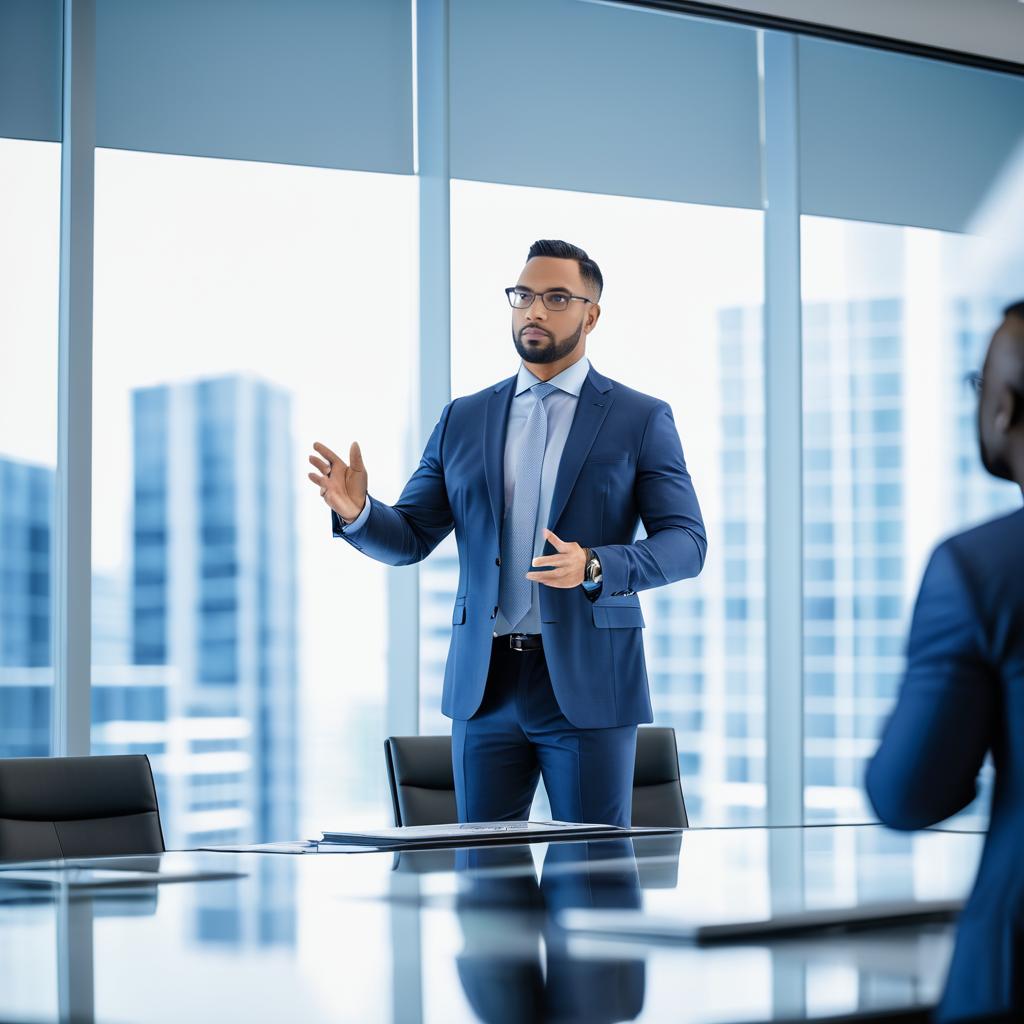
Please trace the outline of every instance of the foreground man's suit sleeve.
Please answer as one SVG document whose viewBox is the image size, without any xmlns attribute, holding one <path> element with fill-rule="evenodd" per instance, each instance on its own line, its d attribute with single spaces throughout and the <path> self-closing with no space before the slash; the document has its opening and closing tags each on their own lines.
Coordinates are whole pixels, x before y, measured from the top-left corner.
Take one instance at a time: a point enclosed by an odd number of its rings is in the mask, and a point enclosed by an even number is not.
<svg viewBox="0 0 1024 1024">
<path fill-rule="evenodd" d="M 886 727 L 880 747 L 870 765 L 867 776 L 867 792 L 880 819 L 892 827 L 905 830 L 925 828 L 949 817 L 973 801 L 976 790 L 975 781 L 993 735 L 993 718 L 997 689 L 984 654 L 983 628 L 976 603 L 953 542 L 946 542 L 935 551 L 924 576 L 915 608 L 907 652 L 907 667 L 897 705 Z"/>
</svg>

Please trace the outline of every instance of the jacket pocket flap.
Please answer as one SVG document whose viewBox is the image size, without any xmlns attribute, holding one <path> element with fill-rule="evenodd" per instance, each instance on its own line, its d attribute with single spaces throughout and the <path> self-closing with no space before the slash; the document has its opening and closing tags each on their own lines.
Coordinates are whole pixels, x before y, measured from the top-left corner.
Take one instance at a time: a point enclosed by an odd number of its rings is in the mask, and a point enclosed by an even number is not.
<svg viewBox="0 0 1024 1024">
<path fill-rule="evenodd" d="M 641 628 L 645 626 L 641 608 L 637 606 L 602 606 L 595 604 L 592 608 L 594 626 L 602 628 L 621 628 L 628 627 Z"/>
<path fill-rule="evenodd" d="M 453 609 L 452 620 L 453 625 L 465 623 L 466 611 L 465 606 L 466 598 L 457 598 Z"/>
</svg>

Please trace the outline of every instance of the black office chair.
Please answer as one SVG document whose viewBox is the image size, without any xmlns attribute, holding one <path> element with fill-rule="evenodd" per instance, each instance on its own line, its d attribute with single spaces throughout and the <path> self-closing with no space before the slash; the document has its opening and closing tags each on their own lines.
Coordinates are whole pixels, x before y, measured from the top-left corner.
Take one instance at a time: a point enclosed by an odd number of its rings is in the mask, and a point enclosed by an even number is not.
<svg viewBox="0 0 1024 1024">
<path fill-rule="evenodd" d="M 388 737 L 385 742 L 385 757 L 396 825 L 421 825 L 454 823 L 458 820 L 451 755 L 451 740 L 449 736 Z M 632 824 L 639 827 L 655 826 L 688 827 L 688 821 L 682 791 L 674 729 L 663 727 L 642 727 L 638 729 L 632 811 Z"/>
<path fill-rule="evenodd" d="M 161 853 L 165 848 L 156 793 L 149 759 L 144 754 L 55 758 L 22 758 L 0 759 L 0 861 L 11 861 Z"/>
<path fill-rule="evenodd" d="M 677 745 L 674 729 L 667 727 L 640 727 L 638 731 L 633 787 L 632 824 L 638 827 L 651 827 L 664 826 L 684 828 L 689 826 L 680 777 Z"/>
<path fill-rule="evenodd" d="M 387 738 L 385 742 L 385 755 L 395 823 L 399 826 L 455 823 L 458 819 L 454 779 L 450 736 L 408 736 Z"/>
</svg>

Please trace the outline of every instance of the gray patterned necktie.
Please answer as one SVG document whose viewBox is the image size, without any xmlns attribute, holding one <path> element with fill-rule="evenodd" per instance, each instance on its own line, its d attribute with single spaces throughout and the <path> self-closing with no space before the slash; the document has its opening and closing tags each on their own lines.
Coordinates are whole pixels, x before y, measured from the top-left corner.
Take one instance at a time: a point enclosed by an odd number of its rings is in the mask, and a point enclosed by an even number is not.
<svg viewBox="0 0 1024 1024">
<path fill-rule="evenodd" d="M 532 583 L 524 575 L 531 570 L 534 551 L 542 468 L 547 437 L 547 417 L 543 402 L 544 398 L 557 388 L 550 383 L 540 382 L 529 389 L 537 397 L 523 430 L 515 470 L 515 478 L 512 504 L 503 524 L 499 597 L 502 614 L 513 627 L 530 611 Z"/>
</svg>

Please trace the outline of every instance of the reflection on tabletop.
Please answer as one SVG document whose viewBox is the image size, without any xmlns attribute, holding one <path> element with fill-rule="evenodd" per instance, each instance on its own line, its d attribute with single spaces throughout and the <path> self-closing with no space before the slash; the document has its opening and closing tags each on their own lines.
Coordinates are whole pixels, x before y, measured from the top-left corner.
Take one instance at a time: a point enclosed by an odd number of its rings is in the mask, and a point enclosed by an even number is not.
<svg viewBox="0 0 1024 1024">
<path fill-rule="evenodd" d="M 458 975 L 469 1003 L 482 1021 L 489 1024 L 567 1020 L 602 1022 L 633 1020 L 642 1011 L 645 979 L 643 958 L 571 956 L 564 933 L 555 922 L 559 911 L 571 907 L 640 907 L 640 880 L 630 840 L 553 844 L 546 851 L 541 879 L 538 883 L 530 850 L 522 847 L 456 851 L 456 872 L 470 873 L 468 885 L 460 889 L 455 905 L 465 944 L 457 959 Z M 493 908 L 514 912 L 519 919 L 512 942 L 508 930 L 494 928 Z"/>
</svg>

